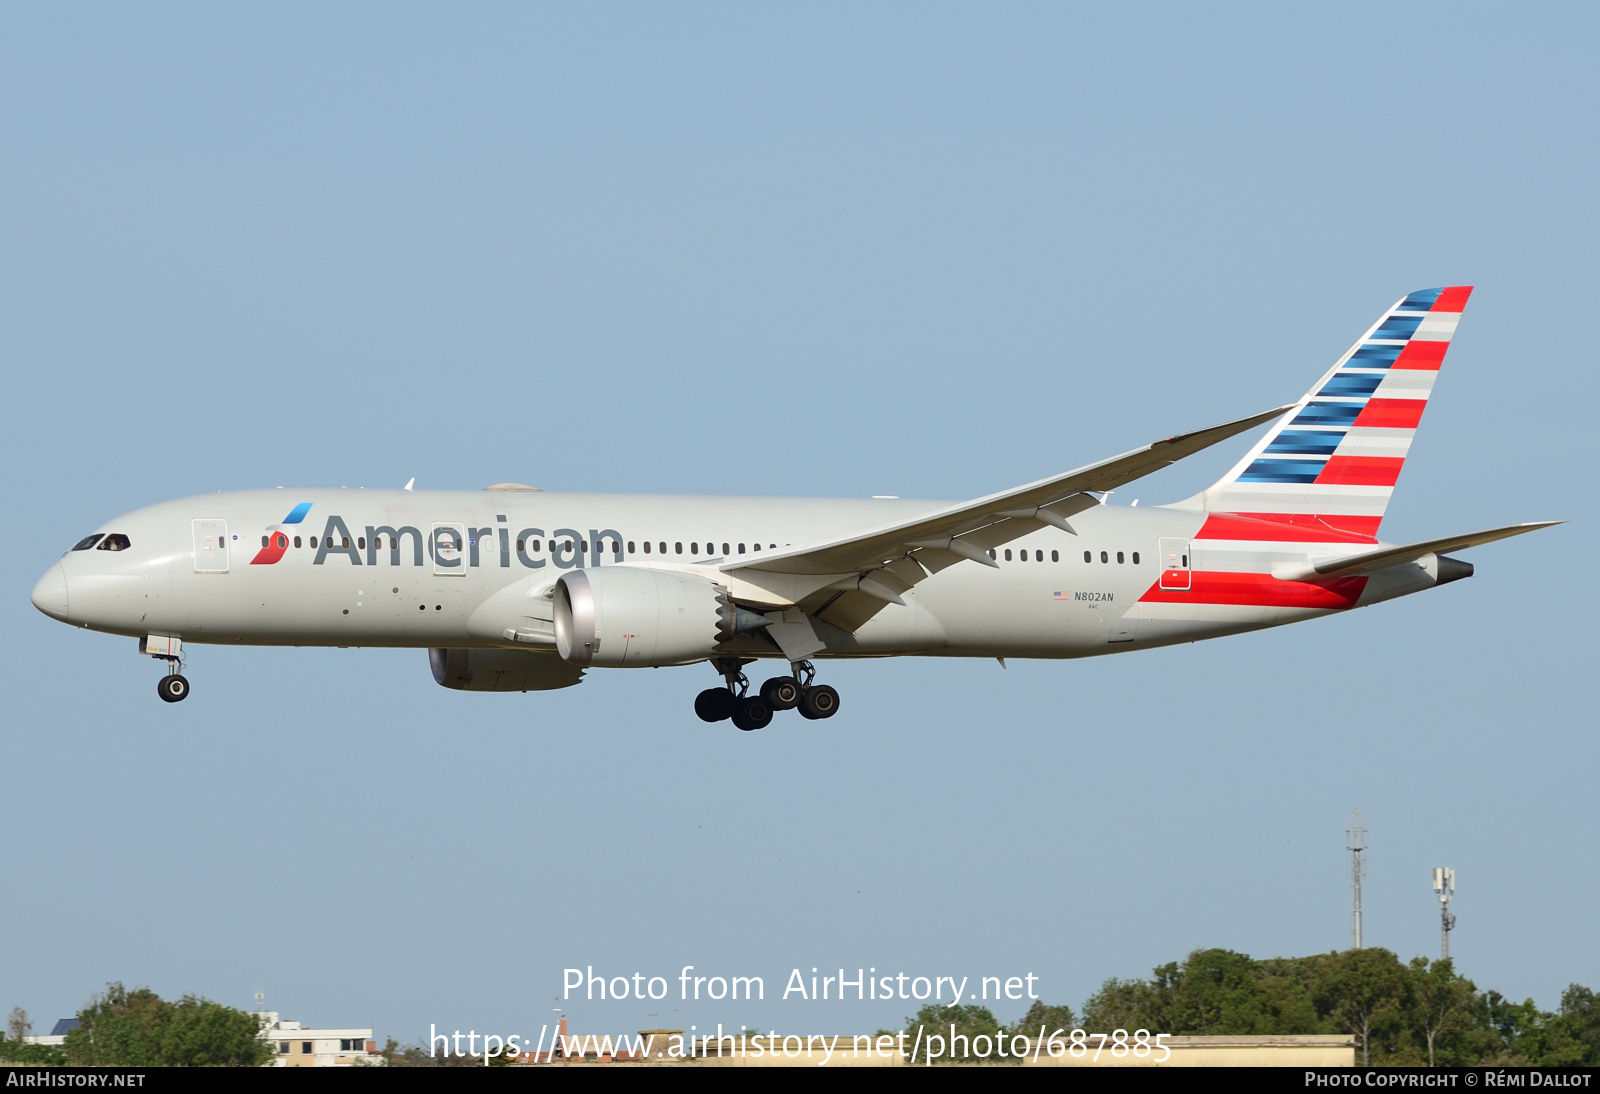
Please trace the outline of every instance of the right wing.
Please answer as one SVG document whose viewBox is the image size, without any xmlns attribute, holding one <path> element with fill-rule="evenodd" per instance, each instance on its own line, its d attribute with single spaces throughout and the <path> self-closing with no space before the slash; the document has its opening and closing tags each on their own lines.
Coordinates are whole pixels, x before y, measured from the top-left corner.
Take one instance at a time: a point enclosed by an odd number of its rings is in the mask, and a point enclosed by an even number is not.
<svg viewBox="0 0 1600 1094">
<path fill-rule="evenodd" d="M 993 567 L 988 550 L 1049 525 L 1073 533 L 1068 518 L 1101 502 L 1088 492 L 1105 492 L 1149 474 L 1208 447 L 1282 415 L 1289 408 L 1281 407 L 1246 418 L 1160 440 L 1140 448 L 1078 469 L 947 508 L 920 517 L 831 540 L 802 545 L 723 567 L 723 572 L 762 588 L 791 590 L 790 600 L 802 599 L 792 593 L 809 586 L 804 606 L 819 613 L 824 605 L 814 595 L 819 578 L 829 578 L 828 608 L 839 593 L 855 589 L 867 596 L 853 599 L 846 610 L 830 611 L 823 617 L 847 630 L 853 630 L 887 603 L 901 603 L 900 594 L 928 575 L 967 559 Z"/>
</svg>

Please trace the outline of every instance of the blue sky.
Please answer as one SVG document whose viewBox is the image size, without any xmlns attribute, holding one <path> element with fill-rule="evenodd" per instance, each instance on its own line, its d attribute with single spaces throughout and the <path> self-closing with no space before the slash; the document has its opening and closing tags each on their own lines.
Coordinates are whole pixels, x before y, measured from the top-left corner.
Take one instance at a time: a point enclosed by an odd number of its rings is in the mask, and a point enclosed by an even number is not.
<svg viewBox="0 0 1600 1094">
<path fill-rule="evenodd" d="M 411 1040 L 438 1026 L 536 1034 L 569 966 L 674 977 L 680 968 L 766 977 L 766 1003 L 568 1003 L 580 1028 L 748 1022 L 805 1032 L 894 1027 L 916 1004 L 777 1002 L 792 967 L 1038 977 L 1043 997 L 1076 1006 L 1101 983 L 1214 944 L 1268 957 L 1348 945 L 1345 819 L 1359 805 L 1371 830 L 1366 939 L 1407 956 L 1437 951 L 1431 867 L 1458 869 L 1456 957 L 1476 983 L 1551 1006 L 1569 981 L 1598 986 L 1593 589 L 1584 576 L 1597 442 L 1586 412 L 1596 280 L 1595 10 L 1586 6 L 1088 7 L 869 6 L 34 6 L 0 10 L 0 314 L 9 595 L 3 764 L 0 1007 L 24 1005 L 46 1026 L 111 979 L 218 999 Z M 967 498 L 1295 398 L 1394 300 L 1417 287 L 1478 285 L 1392 505 L 1384 536 L 1398 542 L 1521 520 L 1567 518 L 1570 525 L 1472 552 L 1474 580 L 1337 619 L 1186 647 L 1073 663 L 900 661 L 827 666 L 845 701 L 838 718 L 743 735 L 697 722 L 688 707 L 705 669 L 594 673 L 582 687 L 548 695 L 457 695 L 433 684 L 422 651 L 195 650 L 193 699 L 168 708 L 131 641 L 69 631 L 32 610 L 27 591 L 63 548 L 114 514 L 171 497 L 262 485 L 475 488 L 509 479 L 558 490 Z M 1148 504 L 1184 497 L 1223 473 L 1243 439 L 1127 489 Z"/>
</svg>

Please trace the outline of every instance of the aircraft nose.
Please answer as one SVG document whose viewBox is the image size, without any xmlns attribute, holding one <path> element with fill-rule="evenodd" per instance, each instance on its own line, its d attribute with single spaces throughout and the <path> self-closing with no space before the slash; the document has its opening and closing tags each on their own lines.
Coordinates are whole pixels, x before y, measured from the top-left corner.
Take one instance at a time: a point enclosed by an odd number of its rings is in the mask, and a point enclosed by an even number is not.
<svg viewBox="0 0 1600 1094">
<path fill-rule="evenodd" d="M 31 597 L 32 602 L 37 609 L 57 620 L 66 621 L 68 606 L 68 590 L 65 572 L 61 563 L 57 562 L 42 576 L 33 589 Z"/>
</svg>

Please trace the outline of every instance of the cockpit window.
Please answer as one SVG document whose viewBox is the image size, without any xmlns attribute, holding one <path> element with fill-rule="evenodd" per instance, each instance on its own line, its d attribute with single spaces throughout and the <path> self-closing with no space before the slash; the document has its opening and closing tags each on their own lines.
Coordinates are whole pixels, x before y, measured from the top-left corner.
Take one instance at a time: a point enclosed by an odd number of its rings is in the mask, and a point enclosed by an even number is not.
<svg viewBox="0 0 1600 1094">
<path fill-rule="evenodd" d="M 74 551 L 82 551 L 92 549 L 101 539 L 103 534 L 97 533 L 86 537 L 77 543 L 71 550 Z"/>
<path fill-rule="evenodd" d="M 131 544 L 127 536 L 119 533 L 114 533 L 106 536 L 104 541 L 100 543 L 97 549 L 104 551 L 122 551 L 130 548 Z"/>
</svg>

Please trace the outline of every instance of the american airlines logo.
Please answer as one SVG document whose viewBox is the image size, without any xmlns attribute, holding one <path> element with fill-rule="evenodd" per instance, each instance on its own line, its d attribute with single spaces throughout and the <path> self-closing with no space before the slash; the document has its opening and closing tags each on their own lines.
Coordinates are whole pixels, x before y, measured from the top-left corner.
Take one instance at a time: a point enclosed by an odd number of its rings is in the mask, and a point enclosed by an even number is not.
<svg viewBox="0 0 1600 1094">
<path fill-rule="evenodd" d="M 287 525 L 296 525 L 302 522 L 313 505 L 309 501 L 296 504 L 280 525 L 269 526 L 266 541 L 258 553 L 251 561 L 252 565 L 273 565 L 282 558 L 289 545 L 289 536 L 278 530 Z"/>
<path fill-rule="evenodd" d="M 622 534 L 613 529 L 589 529 L 586 535 L 578 529 L 529 527 L 517 531 L 514 538 L 503 516 L 492 526 L 476 527 L 460 522 L 433 522 L 427 532 L 416 526 L 362 525 L 365 535 L 353 535 L 342 515 L 328 515 L 322 536 L 312 537 L 309 546 L 315 549 L 312 565 L 325 565 L 330 556 L 344 556 L 352 566 L 405 565 L 420 567 L 430 560 L 439 572 L 490 565 L 511 568 L 513 555 L 521 566 L 534 570 L 550 564 L 562 569 L 600 565 L 608 553 L 616 563 L 624 561 Z M 303 522 L 313 503 L 299 503 L 280 525 L 270 526 L 252 565 L 273 565 L 282 559 L 291 546 L 300 547 L 302 539 L 283 529 Z M 535 557 L 541 543 L 548 538 L 549 558 Z"/>
</svg>

